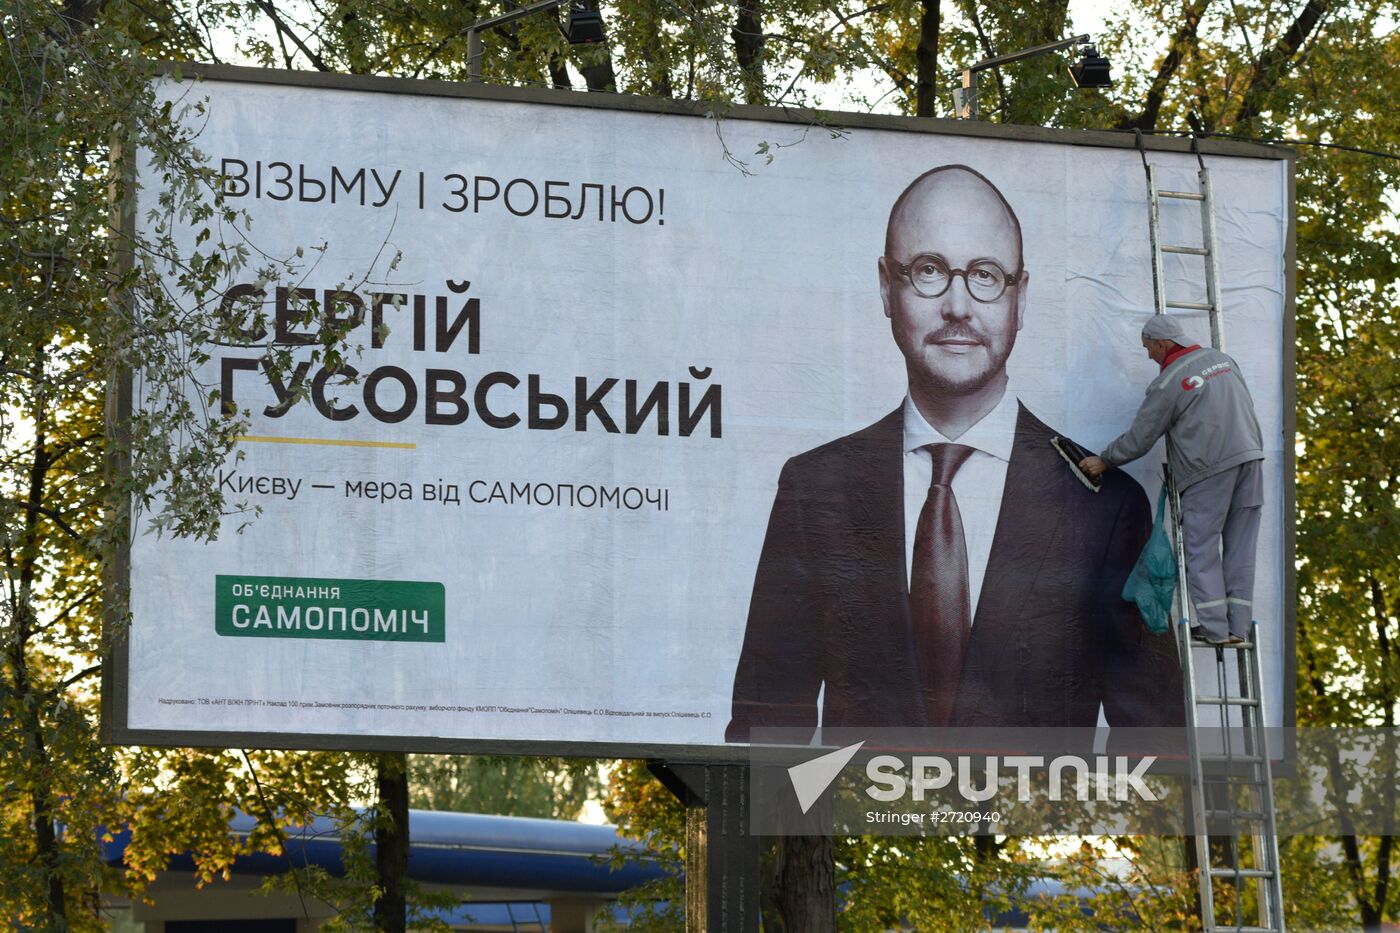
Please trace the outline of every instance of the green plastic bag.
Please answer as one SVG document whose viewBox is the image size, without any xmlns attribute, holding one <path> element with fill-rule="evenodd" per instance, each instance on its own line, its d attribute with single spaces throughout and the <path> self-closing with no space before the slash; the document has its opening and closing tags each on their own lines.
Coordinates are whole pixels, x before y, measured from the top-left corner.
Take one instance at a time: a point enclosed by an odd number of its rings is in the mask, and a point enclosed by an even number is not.
<svg viewBox="0 0 1400 933">
<path fill-rule="evenodd" d="M 1159 495 L 1155 522 L 1150 536 L 1125 584 L 1121 594 L 1124 601 L 1135 602 L 1147 627 L 1154 634 L 1165 634 L 1170 628 L 1173 598 L 1177 584 L 1178 564 L 1166 527 L 1165 512 L 1167 490 L 1164 484 Z"/>
</svg>

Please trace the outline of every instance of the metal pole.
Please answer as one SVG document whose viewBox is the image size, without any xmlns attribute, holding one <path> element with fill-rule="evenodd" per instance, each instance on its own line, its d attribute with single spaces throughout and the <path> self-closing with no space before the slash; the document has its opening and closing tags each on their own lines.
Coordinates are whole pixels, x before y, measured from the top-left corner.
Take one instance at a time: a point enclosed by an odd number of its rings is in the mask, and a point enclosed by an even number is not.
<svg viewBox="0 0 1400 933">
<path fill-rule="evenodd" d="M 481 34 L 484 30 L 507 24 L 538 12 L 545 12 L 562 6 L 567 0 L 542 0 L 542 2 L 512 10 L 500 15 L 480 20 L 467 28 L 469 47 L 469 82 L 479 83 L 481 79 L 481 63 L 482 51 Z"/>
<path fill-rule="evenodd" d="M 483 49 L 480 30 L 472 26 L 468 31 L 468 55 L 469 83 L 481 83 L 481 60 Z"/>
<path fill-rule="evenodd" d="M 978 71 L 993 67 L 1016 62 L 1078 44 L 1089 44 L 1091 39 L 1089 34 L 1081 34 L 1069 38 L 1021 50 L 1004 55 L 991 57 L 980 61 L 971 66 L 969 70 Z"/>
<path fill-rule="evenodd" d="M 1089 44 L 1091 40 L 1090 34 L 1081 34 L 1069 38 L 1021 50 L 1004 55 L 991 57 L 977 62 L 965 69 L 962 74 L 962 89 L 956 101 L 958 116 L 965 119 L 978 119 L 979 108 L 977 99 L 978 83 L 978 73 L 987 69 L 1024 60 L 1032 57 L 1066 48 L 1075 45 Z"/>
<path fill-rule="evenodd" d="M 962 74 L 962 91 L 958 104 L 958 114 L 961 118 L 974 120 L 979 119 L 978 94 L 979 73 L 970 68 L 964 70 Z"/>
</svg>

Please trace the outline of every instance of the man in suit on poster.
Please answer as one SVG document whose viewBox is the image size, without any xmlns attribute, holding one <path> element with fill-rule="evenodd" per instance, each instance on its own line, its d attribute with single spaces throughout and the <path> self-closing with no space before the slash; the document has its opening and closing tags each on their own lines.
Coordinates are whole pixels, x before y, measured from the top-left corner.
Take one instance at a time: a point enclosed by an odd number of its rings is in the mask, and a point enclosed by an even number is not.
<svg viewBox="0 0 1400 933">
<path fill-rule="evenodd" d="M 727 741 L 745 743 L 758 727 L 1095 726 L 1101 705 L 1109 725 L 1165 726 L 1183 723 L 1179 669 L 1170 638 L 1148 634 L 1133 604 L 1121 600 L 1120 591 L 1151 530 L 1150 509 L 1140 484 L 1119 470 L 1106 475 L 1097 494 L 1084 487 L 1048 442 L 1055 434 L 1009 392 L 1006 366 L 1025 315 L 1030 276 L 1024 265 L 1020 224 L 1010 205 L 990 180 L 966 166 L 947 164 L 921 175 L 895 200 L 878 268 L 884 311 L 906 363 L 909 390 L 902 405 L 873 425 L 788 460 L 782 472 L 754 583 L 744 642 L 737 669 Z"/>
</svg>

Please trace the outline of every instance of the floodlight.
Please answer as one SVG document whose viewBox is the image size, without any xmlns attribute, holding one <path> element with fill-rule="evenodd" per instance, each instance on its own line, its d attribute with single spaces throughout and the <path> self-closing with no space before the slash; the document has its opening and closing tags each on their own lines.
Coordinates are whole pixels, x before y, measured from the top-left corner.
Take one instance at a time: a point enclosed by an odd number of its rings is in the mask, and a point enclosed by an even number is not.
<svg viewBox="0 0 1400 933">
<path fill-rule="evenodd" d="M 1106 88 L 1112 86 L 1109 60 L 1098 53 L 1088 33 L 1007 54 L 981 60 L 962 70 L 962 87 L 954 90 L 955 111 L 961 119 L 978 119 L 978 80 L 981 71 L 1074 46 L 1084 46 L 1081 59 L 1069 68 L 1070 77 L 1078 88 Z"/>
<path fill-rule="evenodd" d="M 1084 48 L 1081 59 L 1069 67 L 1069 74 L 1077 88 L 1107 88 L 1112 86 L 1109 60 L 1098 53 L 1096 47 L 1089 45 Z"/>
<path fill-rule="evenodd" d="M 599 11 L 586 9 L 583 4 L 575 2 L 569 5 L 562 28 L 565 37 L 570 44 L 593 44 L 605 41 L 602 16 Z"/>
<path fill-rule="evenodd" d="M 603 23 L 601 13 L 587 8 L 582 0 L 542 0 L 527 7 L 518 7 L 503 14 L 478 21 L 467 28 L 468 44 L 468 75 L 471 82 L 481 82 L 482 33 L 489 29 L 506 25 L 532 14 L 554 10 L 568 3 L 565 19 L 558 26 L 570 44 L 601 43 L 604 39 Z"/>
</svg>

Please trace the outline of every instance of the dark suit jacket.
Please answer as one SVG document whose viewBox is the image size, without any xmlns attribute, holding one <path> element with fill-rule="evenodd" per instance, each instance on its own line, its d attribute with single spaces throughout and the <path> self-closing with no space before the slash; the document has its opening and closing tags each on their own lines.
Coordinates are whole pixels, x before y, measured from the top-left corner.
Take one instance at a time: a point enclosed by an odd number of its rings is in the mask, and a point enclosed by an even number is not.
<svg viewBox="0 0 1400 933">
<path fill-rule="evenodd" d="M 1095 726 L 1101 701 L 1110 725 L 1165 726 L 1184 723 L 1180 671 L 1171 637 L 1148 634 L 1134 605 L 1121 600 L 1121 589 L 1151 530 L 1151 513 L 1141 485 L 1121 471 L 1109 471 L 1096 495 L 1081 485 L 1049 443 L 1053 431 L 1021 406 L 999 515 L 950 726 Z M 734 690 L 727 741 L 746 742 L 753 727 L 815 727 L 818 693 L 824 682 L 823 726 L 919 727 L 928 725 L 909 612 L 904 535 L 902 409 L 897 409 L 874 425 L 788 460 L 782 473 L 758 567 Z"/>
</svg>

